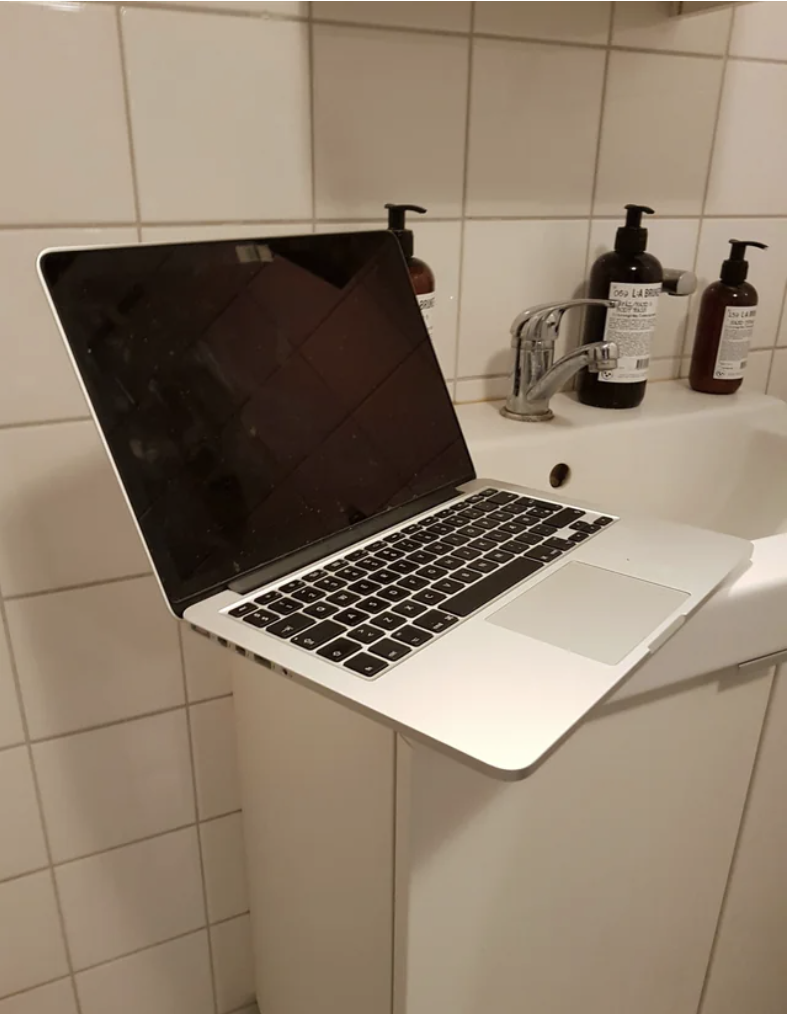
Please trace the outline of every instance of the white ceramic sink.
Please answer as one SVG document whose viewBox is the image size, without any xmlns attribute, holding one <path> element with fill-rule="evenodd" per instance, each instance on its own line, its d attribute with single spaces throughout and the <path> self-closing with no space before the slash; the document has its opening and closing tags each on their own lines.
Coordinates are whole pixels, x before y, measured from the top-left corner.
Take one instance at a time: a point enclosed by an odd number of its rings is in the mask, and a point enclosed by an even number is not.
<svg viewBox="0 0 790 1014">
<path fill-rule="evenodd" d="M 778 400 L 747 392 L 731 397 L 713 397 L 694 393 L 681 383 L 663 383 L 649 387 L 644 405 L 635 411 L 619 412 L 592 409 L 563 394 L 553 400 L 555 419 L 548 423 L 517 423 L 500 417 L 498 404 L 490 403 L 461 406 L 458 413 L 480 477 L 497 478 L 552 492 L 550 475 L 557 464 L 570 467 L 569 479 L 553 493 L 559 498 L 594 502 L 611 511 L 645 514 L 756 540 L 786 531 L 786 405 Z"/>
</svg>

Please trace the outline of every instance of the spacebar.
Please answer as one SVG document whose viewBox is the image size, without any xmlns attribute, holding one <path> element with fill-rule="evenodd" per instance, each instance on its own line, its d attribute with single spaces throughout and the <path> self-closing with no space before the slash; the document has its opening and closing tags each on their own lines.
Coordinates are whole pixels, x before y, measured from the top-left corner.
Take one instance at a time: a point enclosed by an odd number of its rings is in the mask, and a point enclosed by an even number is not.
<svg viewBox="0 0 790 1014">
<path fill-rule="evenodd" d="M 440 609 L 459 617 L 465 617 L 499 596 L 540 569 L 542 565 L 535 561 L 523 558 L 518 558 L 441 604 Z"/>
</svg>

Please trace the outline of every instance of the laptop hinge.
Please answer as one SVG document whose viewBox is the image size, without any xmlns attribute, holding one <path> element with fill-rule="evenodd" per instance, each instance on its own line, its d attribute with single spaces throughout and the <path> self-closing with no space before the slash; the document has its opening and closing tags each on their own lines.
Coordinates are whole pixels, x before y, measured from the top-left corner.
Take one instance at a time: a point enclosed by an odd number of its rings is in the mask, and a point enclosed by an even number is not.
<svg viewBox="0 0 790 1014">
<path fill-rule="evenodd" d="M 265 585 L 285 575 L 329 556 L 458 496 L 459 490 L 454 485 L 434 492 L 402 506 L 362 522 L 349 529 L 322 540 L 270 563 L 231 582 L 227 587 L 238 594 L 243 594 Z"/>
</svg>

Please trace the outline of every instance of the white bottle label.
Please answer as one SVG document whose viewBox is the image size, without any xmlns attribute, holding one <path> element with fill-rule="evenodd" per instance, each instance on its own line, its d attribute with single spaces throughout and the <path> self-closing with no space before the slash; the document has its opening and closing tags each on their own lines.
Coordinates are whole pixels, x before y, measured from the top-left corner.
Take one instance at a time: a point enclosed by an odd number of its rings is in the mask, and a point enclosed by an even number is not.
<svg viewBox="0 0 790 1014">
<path fill-rule="evenodd" d="M 427 293 L 417 294 L 416 298 L 427 330 L 430 337 L 433 338 L 433 327 L 432 318 L 435 305 L 435 291 Z"/>
<path fill-rule="evenodd" d="M 730 380 L 743 378 L 745 371 L 757 313 L 757 307 L 732 307 L 726 307 L 720 336 L 716 362 L 713 375 L 715 379 Z"/>
<path fill-rule="evenodd" d="M 614 282 L 610 285 L 609 298 L 616 301 L 617 305 L 607 310 L 606 324 L 603 340 L 615 342 L 618 347 L 618 364 L 615 369 L 598 372 L 599 380 L 606 383 L 633 383 L 647 381 L 652 338 L 655 328 L 659 299 L 662 287 L 660 282 L 652 283 L 626 283 Z"/>
</svg>

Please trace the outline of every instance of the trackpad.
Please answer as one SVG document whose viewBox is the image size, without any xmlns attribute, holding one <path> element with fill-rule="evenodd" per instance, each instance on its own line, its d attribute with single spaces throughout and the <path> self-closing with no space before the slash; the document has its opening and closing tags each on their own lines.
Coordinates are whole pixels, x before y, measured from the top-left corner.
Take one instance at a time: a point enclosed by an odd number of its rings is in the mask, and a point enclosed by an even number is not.
<svg viewBox="0 0 790 1014">
<path fill-rule="evenodd" d="M 569 563 L 487 618 L 487 622 L 606 664 L 614 665 L 619 662 L 641 642 L 650 637 L 660 624 L 689 597 L 684 592 L 582 563 Z"/>
</svg>

